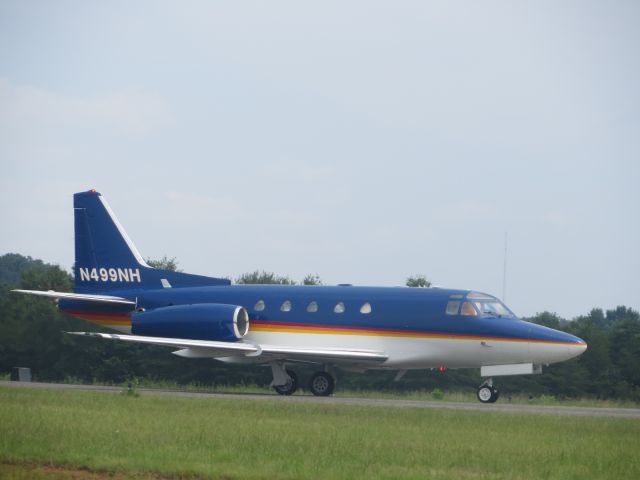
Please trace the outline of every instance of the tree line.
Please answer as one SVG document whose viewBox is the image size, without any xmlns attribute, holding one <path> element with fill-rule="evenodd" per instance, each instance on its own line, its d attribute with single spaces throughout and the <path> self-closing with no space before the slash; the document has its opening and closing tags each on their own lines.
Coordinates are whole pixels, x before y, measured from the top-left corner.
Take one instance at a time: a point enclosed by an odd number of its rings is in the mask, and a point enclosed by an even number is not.
<svg viewBox="0 0 640 480">
<path fill-rule="evenodd" d="M 268 385 L 272 379 L 270 369 L 262 366 L 238 366 L 222 364 L 213 360 L 194 360 L 173 356 L 166 348 L 106 341 L 65 335 L 65 331 L 97 331 L 99 327 L 61 314 L 50 300 L 19 295 L 9 291 L 14 288 L 66 291 L 72 291 L 72 277 L 60 267 L 17 254 L 0 255 L 0 374 L 7 375 L 13 367 L 30 367 L 37 381 L 57 381 L 72 380 L 81 382 L 122 383 L 138 378 L 160 381 L 167 380 L 181 384 L 220 385 L 251 384 Z M 499 380 L 502 393 L 546 394 L 561 397 L 586 397 L 640 401 L 640 314 L 624 305 L 607 311 L 598 308 L 571 320 L 564 319 L 553 313 L 543 312 L 525 320 L 568 332 L 583 338 L 588 344 L 588 350 L 576 359 L 546 367 L 543 375 L 504 377 Z M 435 370 L 410 371 L 398 382 L 393 381 L 396 372 L 373 371 L 362 374 L 339 373 L 340 386 L 352 389 L 373 389 L 402 391 L 423 389 L 466 390 L 475 388 L 481 382 L 478 369 L 468 370 L 448 370 L 444 375 Z M 235 283 L 265 283 L 296 284 L 290 277 L 258 270 L 237 277 Z M 428 287 L 430 283 L 425 276 L 417 275 L 407 279 L 407 286 Z M 147 263 L 177 270 L 177 260 L 165 258 Z M 309 285 L 322 285 L 319 275 L 309 274 L 298 283 Z M 309 373 L 300 368 L 300 376 Z"/>
</svg>

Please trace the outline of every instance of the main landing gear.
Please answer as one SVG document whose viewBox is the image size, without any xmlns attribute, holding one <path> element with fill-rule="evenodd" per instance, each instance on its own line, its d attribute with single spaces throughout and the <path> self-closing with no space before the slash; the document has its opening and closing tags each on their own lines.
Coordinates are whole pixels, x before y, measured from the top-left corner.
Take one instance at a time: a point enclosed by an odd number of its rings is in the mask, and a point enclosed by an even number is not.
<svg viewBox="0 0 640 480">
<path fill-rule="evenodd" d="M 287 369 L 285 371 L 289 378 L 284 385 L 273 385 L 274 390 L 281 395 L 292 395 L 297 390 L 298 386 L 298 381 L 297 376 L 294 371 Z"/>
<path fill-rule="evenodd" d="M 485 403 L 494 403 L 498 400 L 499 396 L 499 391 L 493 385 L 492 378 L 487 378 L 479 387 L 477 391 L 477 397 L 480 402 Z"/>
<path fill-rule="evenodd" d="M 309 388 L 312 393 L 317 396 L 327 396 L 331 395 L 334 391 L 335 387 L 335 380 L 333 376 L 327 372 L 320 371 L 314 373 L 311 377 L 309 384 Z"/>
<path fill-rule="evenodd" d="M 273 378 L 271 385 L 279 395 L 292 395 L 298 388 L 298 378 L 294 371 L 284 368 L 283 364 L 271 363 Z M 308 385 L 310 391 L 317 396 L 328 396 L 334 393 L 335 387 L 335 378 L 329 371 L 317 371 L 311 377 Z"/>
</svg>

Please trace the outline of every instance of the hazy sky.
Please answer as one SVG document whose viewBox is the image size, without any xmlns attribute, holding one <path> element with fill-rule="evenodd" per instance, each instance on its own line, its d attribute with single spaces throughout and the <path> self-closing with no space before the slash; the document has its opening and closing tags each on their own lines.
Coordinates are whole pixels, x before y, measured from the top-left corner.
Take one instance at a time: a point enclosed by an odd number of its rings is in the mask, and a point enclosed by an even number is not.
<svg viewBox="0 0 640 480">
<path fill-rule="evenodd" d="M 623 304 L 640 310 L 640 1 L 471 1 L 177 2 L 1 1 L 0 11 L 0 253 L 17 252 L 69 267 L 73 264 L 72 193 L 95 187 L 104 194 L 144 257 L 175 256 L 186 272 L 234 277 L 259 267 L 298 279 L 316 271 L 325 282 L 399 286 L 410 274 L 423 273 L 439 286 L 471 288 L 502 296 L 504 236 L 508 231 L 507 302 L 520 316 L 548 309 L 566 317 Z"/>
</svg>

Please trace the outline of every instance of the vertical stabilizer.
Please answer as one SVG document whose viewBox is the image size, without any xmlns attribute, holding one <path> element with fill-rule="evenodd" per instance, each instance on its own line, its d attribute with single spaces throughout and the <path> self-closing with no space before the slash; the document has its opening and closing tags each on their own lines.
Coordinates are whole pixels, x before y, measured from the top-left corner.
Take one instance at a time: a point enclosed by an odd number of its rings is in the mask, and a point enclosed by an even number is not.
<svg viewBox="0 0 640 480">
<path fill-rule="evenodd" d="M 144 260 L 111 209 L 103 196 L 94 190 L 74 194 L 75 262 L 74 266 L 75 284 L 75 291 L 89 293 L 113 290 L 124 290 L 144 288 L 168 288 L 189 286 L 226 285 L 231 283 L 227 280 L 151 268 Z"/>
<path fill-rule="evenodd" d="M 103 196 L 97 192 L 92 190 L 87 192 L 75 193 L 74 198 L 75 238 L 76 268 L 81 267 L 103 268 L 116 267 L 149 267 L 146 263 L 117 219 Z"/>
</svg>

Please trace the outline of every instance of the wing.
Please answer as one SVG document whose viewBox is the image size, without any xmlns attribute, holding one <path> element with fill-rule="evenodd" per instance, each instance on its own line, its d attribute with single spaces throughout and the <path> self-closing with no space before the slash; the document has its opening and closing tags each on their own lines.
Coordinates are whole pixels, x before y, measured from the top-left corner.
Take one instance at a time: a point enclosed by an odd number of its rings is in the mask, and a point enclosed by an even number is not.
<svg viewBox="0 0 640 480">
<path fill-rule="evenodd" d="M 131 342 L 181 348 L 173 353 L 180 356 L 191 358 L 252 357 L 259 362 L 267 362 L 275 360 L 298 362 L 318 363 L 329 362 L 339 364 L 356 364 L 360 365 L 379 364 L 387 360 L 388 356 L 382 352 L 363 350 L 308 348 L 296 348 L 268 345 L 262 345 L 240 342 L 226 342 L 129 335 L 89 332 L 66 332 L 70 334 Z"/>
<path fill-rule="evenodd" d="M 57 299 L 61 298 L 68 299 L 103 303 L 120 304 L 136 305 L 136 301 L 116 296 L 88 294 L 82 294 L 63 292 L 57 292 L 52 290 L 46 291 L 24 290 L 18 289 L 14 289 L 13 292 L 47 297 Z"/>
<path fill-rule="evenodd" d="M 384 353 L 370 350 L 348 349 L 329 349 L 315 348 L 311 349 L 276 346 L 262 345 L 262 356 L 271 360 L 285 360 L 297 362 L 323 363 L 328 362 L 339 364 L 380 364 L 387 360 L 388 356 Z"/>
</svg>

